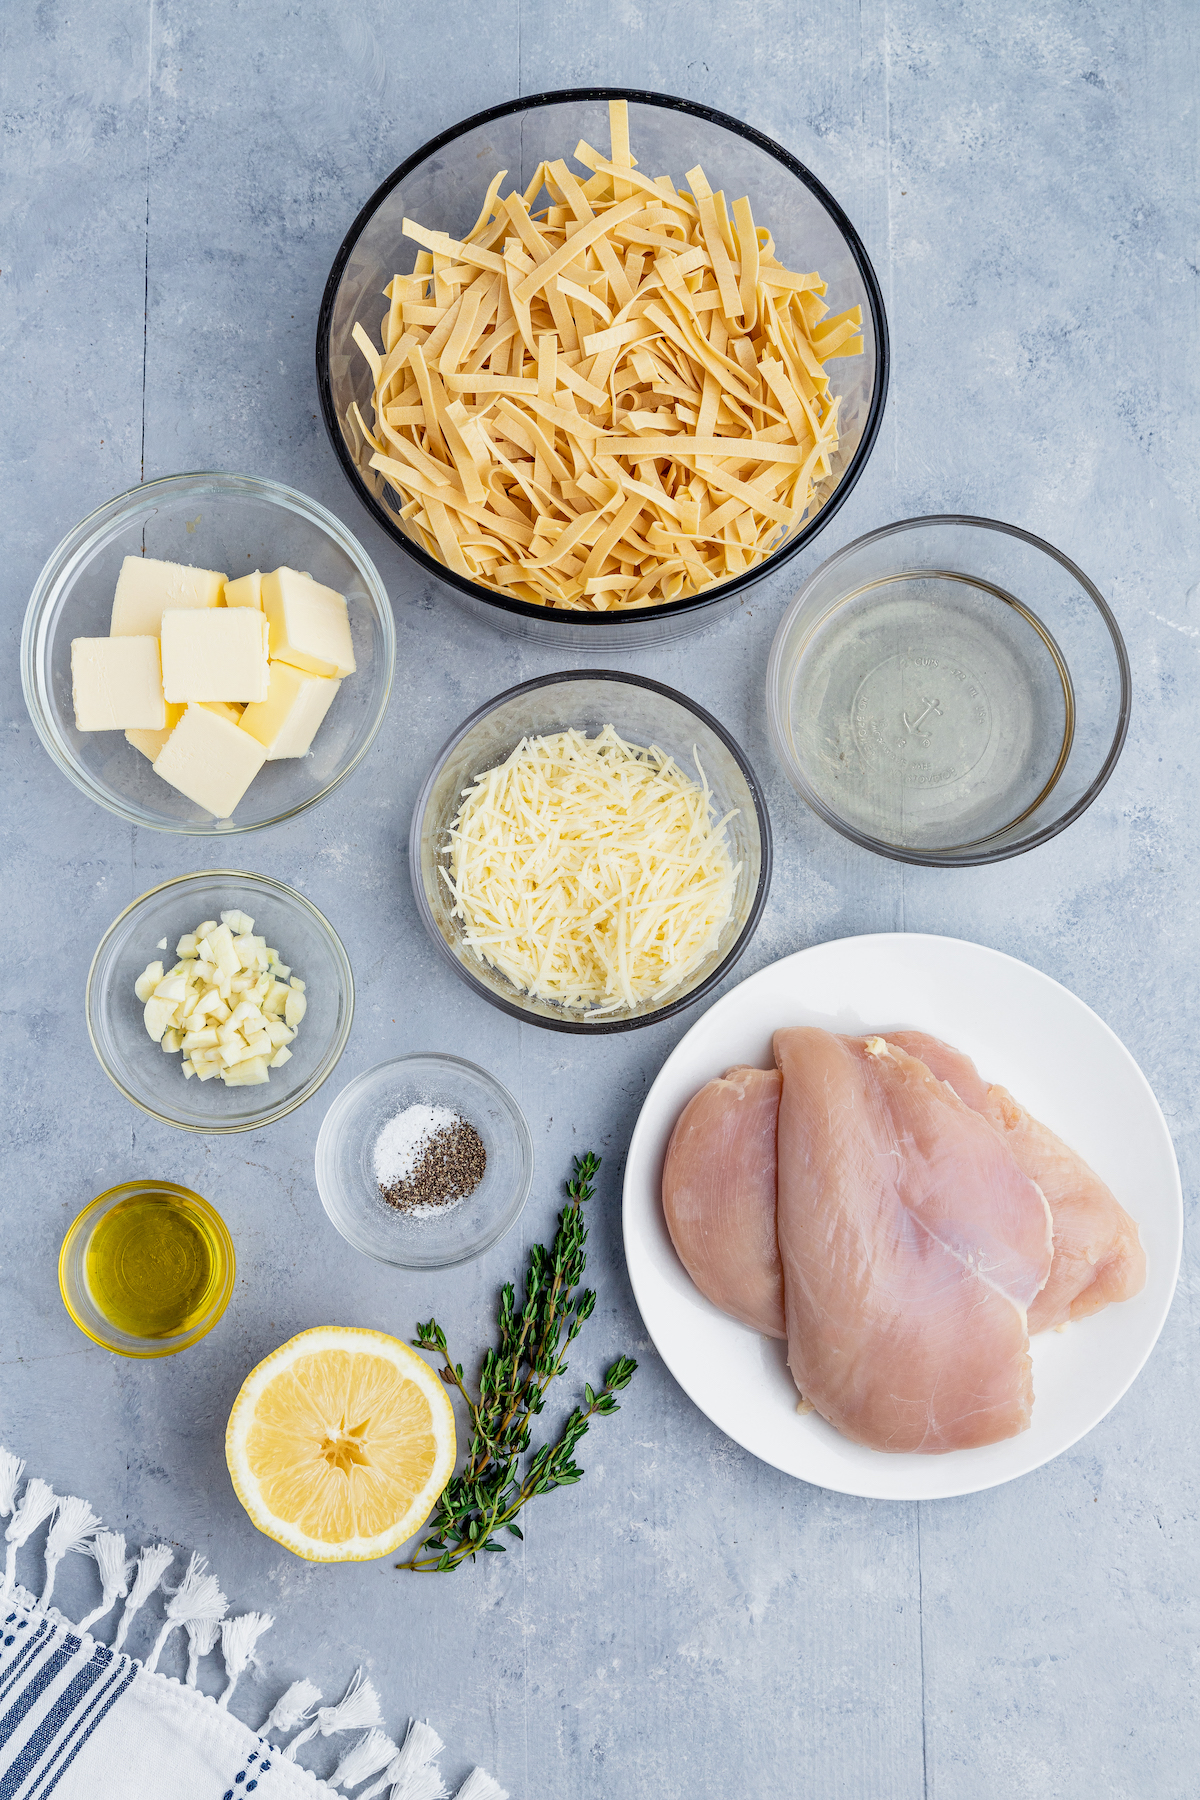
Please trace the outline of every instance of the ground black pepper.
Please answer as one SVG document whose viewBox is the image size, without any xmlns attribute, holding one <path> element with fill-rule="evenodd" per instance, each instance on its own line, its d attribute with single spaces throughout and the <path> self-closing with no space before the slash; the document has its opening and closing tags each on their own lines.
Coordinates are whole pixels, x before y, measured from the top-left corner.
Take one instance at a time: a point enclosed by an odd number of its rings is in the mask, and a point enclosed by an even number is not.
<svg viewBox="0 0 1200 1800">
<path fill-rule="evenodd" d="M 465 1120 L 459 1119 L 452 1125 L 444 1126 L 434 1133 L 407 1178 L 380 1185 L 381 1196 L 389 1205 L 406 1212 L 451 1204 L 468 1196 L 478 1187 L 485 1173 L 487 1158 L 484 1144 L 475 1128 Z"/>
</svg>

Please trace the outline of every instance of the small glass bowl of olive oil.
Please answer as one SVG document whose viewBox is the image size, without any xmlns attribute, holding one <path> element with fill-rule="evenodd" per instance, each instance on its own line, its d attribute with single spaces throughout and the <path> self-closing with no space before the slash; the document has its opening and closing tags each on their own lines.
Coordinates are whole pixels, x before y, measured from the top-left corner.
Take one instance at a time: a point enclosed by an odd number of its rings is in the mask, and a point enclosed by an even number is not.
<svg viewBox="0 0 1200 1800">
<path fill-rule="evenodd" d="M 76 1217 L 63 1242 L 59 1260 L 59 1286 L 70 1317 L 90 1338 L 113 1352 L 135 1358 L 160 1358 L 191 1346 L 207 1334 L 222 1316 L 233 1293 L 236 1254 L 221 1216 L 198 1194 L 166 1181 L 126 1182 L 98 1196 Z"/>
</svg>

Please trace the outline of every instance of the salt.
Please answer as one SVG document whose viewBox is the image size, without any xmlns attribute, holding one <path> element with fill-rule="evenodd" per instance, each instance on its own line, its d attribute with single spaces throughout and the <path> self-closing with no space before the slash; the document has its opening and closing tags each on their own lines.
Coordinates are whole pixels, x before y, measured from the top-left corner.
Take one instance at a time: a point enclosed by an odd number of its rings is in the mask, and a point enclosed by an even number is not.
<svg viewBox="0 0 1200 1800">
<path fill-rule="evenodd" d="M 437 1132 L 461 1123 L 460 1116 L 448 1107 L 416 1103 L 409 1106 L 390 1120 L 379 1134 L 374 1147 L 374 1165 L 376 1178 L 382 1188 L 405 1181 L 411 1176 L 422 1154 Z"/>
</svg>

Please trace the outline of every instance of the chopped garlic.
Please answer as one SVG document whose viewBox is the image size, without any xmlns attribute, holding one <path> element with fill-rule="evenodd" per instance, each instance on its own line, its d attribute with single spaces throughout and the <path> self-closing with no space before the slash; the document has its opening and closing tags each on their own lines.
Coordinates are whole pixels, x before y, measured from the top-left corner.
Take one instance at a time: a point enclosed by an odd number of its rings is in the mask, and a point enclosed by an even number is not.
<svg viewBox="0 0 1200 1800">
<path fill-rule="evenodd" d="M 167 1053 L 182 1053 L 181 1069 L 186 1079 L 197 1076 L 202 1083 L 218 1075 L 229 1086 L 261 1085 L 269 1080 L 268 1067 L 281 1067 L 293 1054 L 288 1048 L 306 1011 L 305 984 L 294 977 L 263 937 L 254 933 L 254 920 L 239 910 L 230 910 L 178 938 L 176 964 L 167 972 L 161 960 L 152 961 L 134 983 L 135 996 L 143 1005 L 147 1033 Z"/>
<path fill-rule="evenodd" d="M 146 969 L 135 984 L 135 995 L 144 1004 L 150 999 L 158 983 L 163 977 L 164 971 L 162 961 L 157 961 L 148 965 Z"/>
</svg>

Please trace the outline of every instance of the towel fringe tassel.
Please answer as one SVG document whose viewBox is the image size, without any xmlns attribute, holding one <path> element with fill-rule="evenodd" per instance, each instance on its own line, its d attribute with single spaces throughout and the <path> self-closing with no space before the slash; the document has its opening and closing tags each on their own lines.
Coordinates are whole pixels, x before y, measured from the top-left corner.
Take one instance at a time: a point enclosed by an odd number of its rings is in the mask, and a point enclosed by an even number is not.
<svg viewBox="0 0 1200 1800">
<path fill-rule="evenodd" d="M 359 1800 L 377 1800 L 386 1787 L 390 1789 L 389 1800 L 445 1800 L 449 1792 L 436 1765 L 436 1759 L 444 1748 L 443 1741 L 425 1721 L 411 1720 L 399 1752 L 384 1772 L 382 1779 L 359 1796 Z"/>
<path fill-rule="evenodd" d="M 67 1554 L 86 1550 L 102 1523 L 87 1501 L 76 1496 L 68 1496 L 60 1499 L 49 1530 L 44 1551 L 45 1581 L 39 1604 L 43 1607 L 48 1605 L 54 1586 L 58 1565 Z"/>
<path fill-rule="evenodd" d="M 398 1747 L 385 1731 L 373 1727 L 349 1749 L 340 1760 L 333 1774 L 326 1779 L 332 1788 L 343 1786 L 348 1789 L 357 1786 L 382 1769 L 396 1756 Z"/>
<path fill-rule="evenodd" d="M 20 1500 L 14 1505 L 11 1521 L 4 1534 L 7 1546 L 3 1584 L 0 1594 L 7 1595 L 14 1585 L 17 1552 L 42 1523 L 53 1515 L 59 1503 L 58 1497 L 47 1483 L 36 1477 L 28 1482 Z"/>
<path fill-rule="evenodd" d="M 508 1794 L 493 1777 L 481 1768 L 477 1767 L 468 1776 L 456 1795 L 456 1800 L 508 1800 Z"/>
<path fill-rule="evenodd" d="M 277 1741 L 311 1718 L 322 1697 L 322 1691 L 307 1678 L 301 1678 L 291 1684 L 275 1705 L 260 1729 L 260 1735 L 273 1741 Z"/>
<path fill-rule="evenodd" d="M 353 1676 L 341 1701 L 334 1706 L 320 1708 L 312 1722 L 296 1736 L 282 1753 L 284 1759 L 293 1760 L 298 1748 L 319 1733 L 324 1737 L 347 1730 L 368 1728 L 383 1724 L 380 1703 L 375 1688 L 359 1667 Z"/>
<path fill-rule="evenodd" d="M 186 1675 L 186 1685 L 196 1688 L 199 1660 L 212 1652 L 223 1629 L 221 1621 L 209 1619 L 187 1620 L 185 1627 L 188 1640 L 188 1655 Z"/>
<path fill-rule="evenodd" d="M 34 1476 L 23 1484 L 26 1462 L 0 1444 L 0 1520 L 8 1518 L 0 1599 L 6 1598 L 15 1585 L 17 1554 L 43 1523 L 51 1521 L 44 1552 L 45 1577 L 38 1608 L 45 1608 L 52 1595 L 59 1563 L 75 1551 L 96 1561 L 102 1598 L 74 1629 L 85 1633 L 123 1600 L 111 1649 L 121 1652 L 135 1617 L 161 1585 L 166 1596 L 165 1616 L 142 1669 L 152 1674 L 172 1631 L 184 1627 L 188 1642 L 186 1685 L 196 1688 L 199 1661 L 221 1643 L 227 1680 L 217 1704 L 225 1708 L 245 1668 L 256 1664 L 256 1642 L 274 1623 L 272 1616 L 252 1612 L 227 1618 L 228 1603 L 204 1556 L 193 1552 L 179 1586 L 170 1588 L 165 1579 L 175 1560 L 174 1548 L 164 1543 L 146 1545 L 128 1559 L 124 1534 L 104 1530 L 90 1503 L 76 1496 L 59 1497 L 47 1483 Z M 302 1726 L 280 1755 L 289 1760 L 310 1739 L 356 1729 L 364 1734 L 345 1752 L 328 1784 L 349 1790 L 383 1772 L 356 1800 L 376 1800 L 388 1790 L 390 1800 L 447 1800 L 448 1791 L 435 1761 L 445 1746 L 435 1730 L 423 1721 L 412 1719 L 400 1748 L 385 1733 L 378 1693 L 360 1666 L 337 1705 L 321 1707 L 321 1690 L 305 1676 L 291 1684 L 272 1708 L 258 1734 L 271 1742 Z M 476 1767 L 458 1790 L 457 1800 L 508 1800 L 507 1792 L 484 1770 Z"/>
<path fill-rule="evenodd" d="M 125 1602 L 113 1642 L 112 1648 L 118 1652 L 122 1649 L 135 1615 L 158 1588 L 174 1561 L 174 1549 L 165 1543 L 143 1547 L 138 1556 L 132 1587 Z"/>
<path fill-rule="evenodd" d="M 129 1590 L 129 1581 L 135 1565 L 134 1561 L 126 1558 L 126 1541 L 123 1533 L 100 1531 L 83 1547 L 84 1553 L 96 1561 L 102 1589 L 101 1601 L 79 1621 L 78 1629 L 82 1634 L 110 1611 L 118 1599 L 126 1597 Z"/>
<path fill-rule="evenodd" d="M 226 1669 L 227 1683 L 218 1700 L 220 1707 L 226 1708 L 240 1676 L 251 1663 L 258 1664 L 254 1652 L 258 1639 L 273 1627 L 274 1616 L 250 1612 L 242 1615 L 224 1619 L 220 1626 L 222 1653 Z"/>
</svg>

